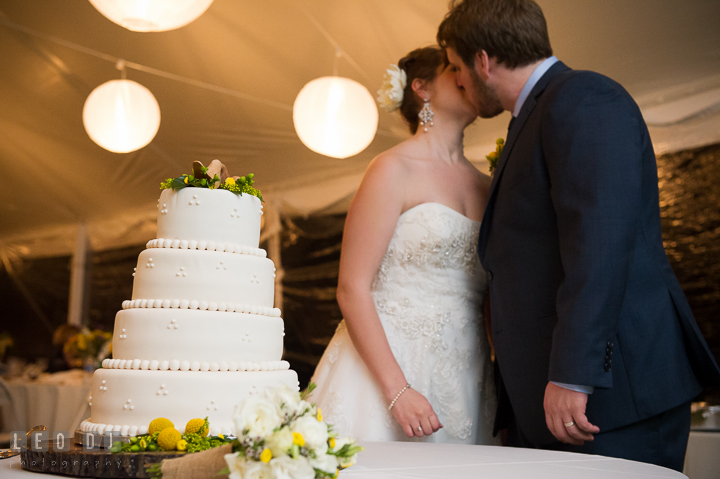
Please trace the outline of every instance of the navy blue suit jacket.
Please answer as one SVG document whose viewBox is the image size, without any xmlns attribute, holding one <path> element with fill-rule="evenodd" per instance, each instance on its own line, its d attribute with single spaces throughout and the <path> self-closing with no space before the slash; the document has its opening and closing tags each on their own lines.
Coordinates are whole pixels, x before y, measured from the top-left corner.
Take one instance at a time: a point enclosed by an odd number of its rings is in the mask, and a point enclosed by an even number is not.
<svg viewBox="0 0 720 479">
<path fill-rule="evenodd" d="M 536 84 L 511 127 L 492 182 L 490 198 L 480 231 L 479 256 L 489 276 L 493 341 L 505 397 L 511 403 L 517 425 L 527 439 L 538 446 L 556 442 L 546 426 L 543 405 L 544 392 L 549 380 L 596 387 L 586 406 L 589 421 L 605 431 L 636 422 L 689 401 L 701 391 L 701 384 L 720 384 L 720 371 L 699 331 L 688 304 L 667 259 L 661 237 L 656 159 L 648 132 L 638 107 L 621 85 L 597 73 L 572 70 L 557 61 Z"/>
</svg>

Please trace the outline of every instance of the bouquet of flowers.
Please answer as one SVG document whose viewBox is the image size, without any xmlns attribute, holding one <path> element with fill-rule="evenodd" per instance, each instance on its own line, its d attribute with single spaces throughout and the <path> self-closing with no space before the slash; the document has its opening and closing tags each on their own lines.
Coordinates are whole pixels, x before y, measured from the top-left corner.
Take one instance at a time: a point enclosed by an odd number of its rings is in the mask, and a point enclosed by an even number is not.
<svg viewBox="0 0 720 479">
<path fill-rule="evenodd" d="M 170 479 L 208 479 L 228 476 L 232 479 L 303 479 L 336 478 L 340 470 L 355 464 L 357 453 L 363 450 L 352 438 L 338 438 L 331 426 L 322 421 L 322 411 L 305 399 L 315 386 L 311 384 L 303 394 L 284 386 L 266 389 L 264 394 L 251 395 L 236 407 L 233 416 L 237 437 L 229 444 L 225 443 L 181 458 L 163 460 L 161 463 L 150 466 L 147 471 L 150 477 Z M 227 468 L 220 471 L 225 463 Z"/>
<path fill-rule="evenodd" d="M 110 356 L 112 345 L 112 333 L 102 331 L 97 329 L 91 331 L 87 328 L 83 328 L 81 332 L 69 338 L 62 348 L 66 355 L 76 358 L 74 367 L 83 367 L 95 370 L 102 361 Z"/>
<path fill-rule="evenodd" d="M 237 435 L 233 454 L 227 454 L 225 458 L 232 479 L 249 478 L 281 478 L 290 477 L 294 479 L 336 477 L 339 471 L 354 464 L 357 453 L 364 449 L 349 438 L 337 438 L 330 425 L 323 422 L 321 410 L 304 400 L 315 385 L 311 385 L 302 395 L 286 386 L 266 389 L 264 396 L 251 396 L 235 408 L 234 419 Z"/>
</svg>

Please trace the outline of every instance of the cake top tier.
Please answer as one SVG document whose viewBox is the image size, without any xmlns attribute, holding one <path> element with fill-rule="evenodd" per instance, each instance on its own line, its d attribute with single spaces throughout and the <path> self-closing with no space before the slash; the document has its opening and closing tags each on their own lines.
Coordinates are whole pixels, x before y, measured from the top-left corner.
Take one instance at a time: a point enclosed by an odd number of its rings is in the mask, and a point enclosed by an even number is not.
<svg viewBox="0 0 720 479">
<path fill-rule="evenodd" d="M 194 162 L 192 174 L 184 174 L 176 178 L 169 178 L 161 184 L 162 193 L 158 202 L 157 241 L 152 247 L 173 247 L 188 248 L 190 244 L 195 245 L 200 249 L 206 249 L 206 245 L 212 245 L 214 251 L 248 252 L 245 248 L 258 251 L 261 224 L 262 206 L 262 197 L 259 191 L 254 188 L 253 174 L 242 177 L 231 177 L 226 167 L 218 160 L 214 160 L 206 167 L 199 161 Z"/>
<path fill-rule="evenodd" d="M 222 189 L 186 188 L 179 190 L 165 189 L 161 194 L 158 205 L 157 239 L 208 243 L 240 245 L 258 249 L 260 236 L 262 207 L 260 199 L 248 194 L 239 195 Z"/>
</svg>

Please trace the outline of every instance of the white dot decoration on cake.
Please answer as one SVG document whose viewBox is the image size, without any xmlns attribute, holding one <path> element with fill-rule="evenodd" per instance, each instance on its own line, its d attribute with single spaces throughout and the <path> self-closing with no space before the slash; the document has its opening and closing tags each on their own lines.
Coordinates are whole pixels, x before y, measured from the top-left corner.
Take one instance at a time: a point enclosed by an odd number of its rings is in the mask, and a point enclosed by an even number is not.
<svg viewBox="0 0 720 479">
<path fill-rule="evenodd" d="M 206 409 L 209 411 L 212 410 L 217 411 L 218 409 L 217 404 L 216 406 L 213 400 L 211 400 L 210 402 L 210 406 L 209 404 Z"/>
</svg>

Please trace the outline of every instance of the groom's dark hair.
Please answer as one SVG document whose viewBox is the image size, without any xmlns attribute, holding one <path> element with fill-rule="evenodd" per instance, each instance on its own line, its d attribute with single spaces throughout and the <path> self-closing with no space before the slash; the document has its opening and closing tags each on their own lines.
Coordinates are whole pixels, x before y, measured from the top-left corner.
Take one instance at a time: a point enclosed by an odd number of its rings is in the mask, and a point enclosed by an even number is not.
<svg viewBox="0 0 720 479">
<path fill-rule="evenodd" d="M 453 48 L 468 66 L 473 66 L 476 52 L 484 50 L 489 57 L 494 57 L 498 62 L 509 68 L 521 67 L 552 56 L 547 26 L 542 10 L 533 0 L 454 0 L 450 6 L 450 10 L 439 27 L 437 36 L 438 44 L 444 48 Z"/>
</svg>

